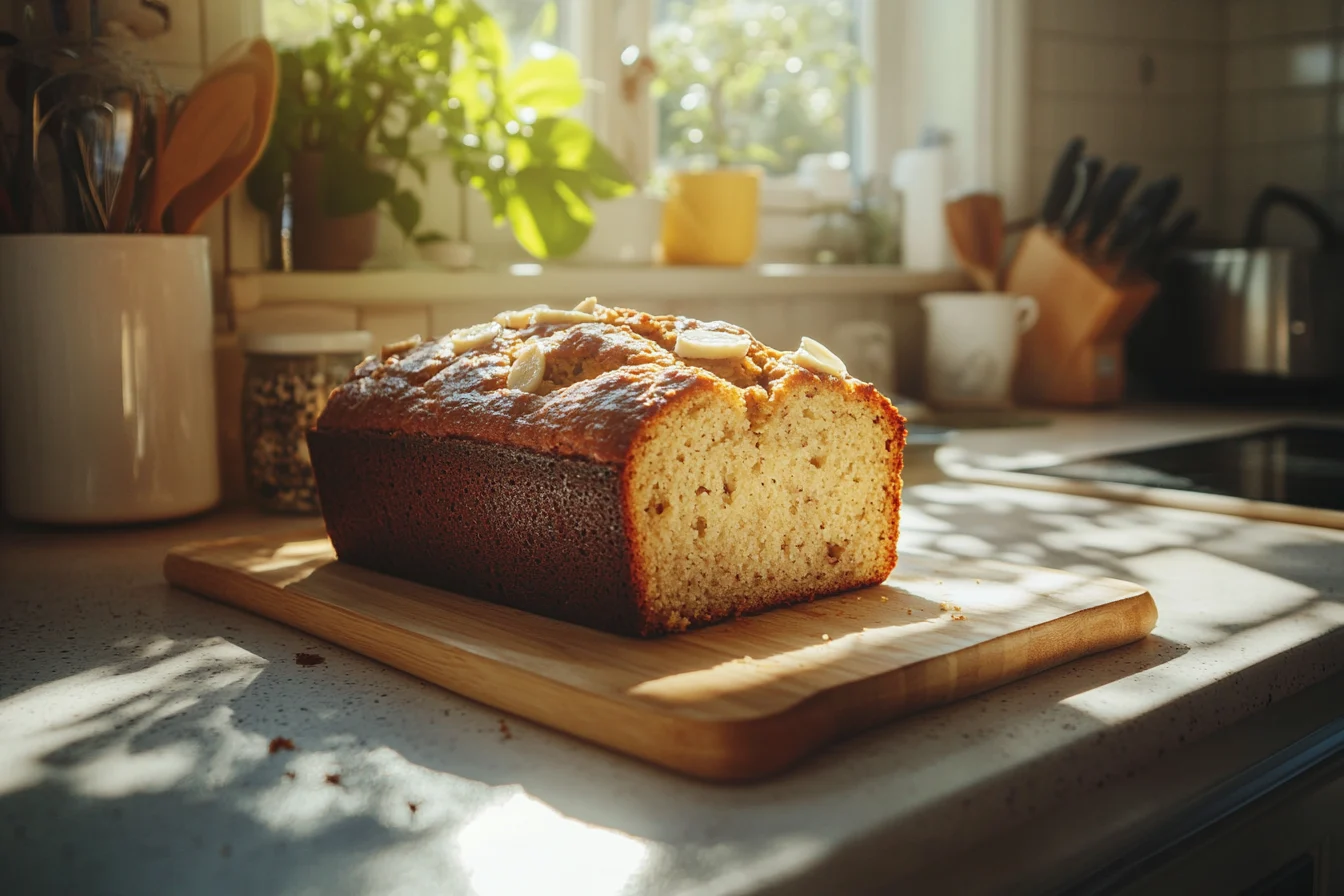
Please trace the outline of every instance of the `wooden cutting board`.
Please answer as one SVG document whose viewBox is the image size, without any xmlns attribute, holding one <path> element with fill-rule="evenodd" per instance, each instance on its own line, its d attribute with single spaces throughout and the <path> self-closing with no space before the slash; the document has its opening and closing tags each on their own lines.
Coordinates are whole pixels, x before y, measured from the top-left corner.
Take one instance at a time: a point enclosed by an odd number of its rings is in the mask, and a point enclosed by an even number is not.
<svg viewBox="0 0 1344 896">
<path fill-rule="evenodd" d="M 985 561 L 945 560 L 903 554 L 893 577 L 881 585 L 651 641 L 626 638 L 475 600 L 336 562 L 326 535 L 314 533 L 306 537 L 248 538 L 178 547 L 165 560 L 165 576 L 173 584 L 282 622 L 482 702 L 666 767 L 711 780 L 749 780 L 776 773 L 830 742 L 903 714 L 957 699 L 1073 659 L 1140 639 L 1153 629 L 1158 612 L 1144 588 L 1120 581 Z"/>
</svg>

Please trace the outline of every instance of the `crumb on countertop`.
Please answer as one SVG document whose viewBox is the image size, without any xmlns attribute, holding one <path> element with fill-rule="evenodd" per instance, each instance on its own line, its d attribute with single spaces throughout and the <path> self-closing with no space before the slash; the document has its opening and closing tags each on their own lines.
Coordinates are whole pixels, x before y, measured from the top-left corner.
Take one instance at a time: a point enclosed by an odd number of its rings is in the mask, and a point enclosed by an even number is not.
<svg viewBox="0 0 1344 896">
<path fill-rule="evenodd" d="M 270 742 L 268 748 L 268 753 L 273 754 L 282 751 L 291 751 L 295 750 L 295 745 L 291 739 L 283 737 L 275 737 Z"/>
<path fill-rule="evenodd" d="M 499 721 L 499 729 L 503 740 L 511 740 L 513 736 L 509 727 L 505 719 L 501 718 Z"/>
<path fill-rule="evenodd" d="M 325 776 L 326 783 L 333 785 L 341 785 L 341 774 L 337 773 L 330 773 Z"/>
<path fill-rule="evenodd" d="M 325 657 L 314 653 L 299 652 L 295 654 L 295 663 L 301 666 L 312 666 L 321 664 L 325 662 Z"/>
</svg>

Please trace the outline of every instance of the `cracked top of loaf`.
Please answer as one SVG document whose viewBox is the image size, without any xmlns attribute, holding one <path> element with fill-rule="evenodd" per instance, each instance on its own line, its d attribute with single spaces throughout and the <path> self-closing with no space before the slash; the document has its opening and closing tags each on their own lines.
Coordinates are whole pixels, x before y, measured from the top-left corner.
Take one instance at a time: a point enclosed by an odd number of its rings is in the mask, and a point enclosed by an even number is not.
<svg viewBox="0 0 1344 896">
<path fill-rule="evenodd" d="M 722 390 L 728 400 L 744 402 L 750 415 L 784 392 L 826 379 L 871 402 L 874 398 L 896 413 L 875 388 L 848 376 L 817 373 L 794 362 L 793 355 L 765 346 L 740 327 L 719 321 L 707 322 L 675 316 L 654 316 L 628 309 L 597 306 L 576 321 L 537 322 L 524 312 L 507 312 L 496 319 L 524 325 L 516 327 L 501 324 L 488 342 L 463 350 L 455 349 L 453 333 L 438 340 L 409 339 L 365 360 L 332 395 L 316 426 L 321 430 L 372 431 L 471 438 L 614 463 L 624 462 L 642 426 L 672 403 L 704 390 Z M 744 358 L 688 359 L 675 353 L 679 332 L 696 329 L 741 335 L 751 340 Z M 534 392 L 508 388 L 509 373 L 520 351 L 534 341 L 545 351 L 545 374 Z"/>
</svg>

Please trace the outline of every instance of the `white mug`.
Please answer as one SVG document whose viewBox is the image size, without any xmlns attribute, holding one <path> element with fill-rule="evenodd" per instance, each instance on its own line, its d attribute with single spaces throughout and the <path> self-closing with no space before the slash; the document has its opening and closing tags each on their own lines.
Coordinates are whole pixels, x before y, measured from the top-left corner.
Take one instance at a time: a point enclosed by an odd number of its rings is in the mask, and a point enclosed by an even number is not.
<svg viewBox="0 0 1344 896">
<path fill-rule="evenodd" d="M 928 402 L 939 407 L 970 409 L 1001 409 L 1011 406 L 1012 377 L 1016 365 L 1019 336 L 1035 325 L 1040 313 L 1035 298 L 1001 293 L 969 292 L 928 294 L 921 299 L 927 316 L 926 387 Z"/>
<path fill-rule="evenodd" d="M 204 236 L 42 234 L 0 237 L 0 455 L 5 509 L 14 518 L 37 522 L 73 524 L 125 523 L 178 517 L 209 509 L 220 499 L 212 352 L 213 330 L 208 244 Z"/>
</svg>

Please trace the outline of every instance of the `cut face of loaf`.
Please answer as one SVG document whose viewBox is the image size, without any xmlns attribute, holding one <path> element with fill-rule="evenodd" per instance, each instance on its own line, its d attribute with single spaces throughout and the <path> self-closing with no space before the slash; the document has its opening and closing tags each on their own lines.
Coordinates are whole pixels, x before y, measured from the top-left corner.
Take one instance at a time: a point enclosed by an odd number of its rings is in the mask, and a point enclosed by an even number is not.
<svg viewBox="0 0 1344 896">
<path fill-rule="evenodd" d="M 341 560 L 525 610 L 624 634 L 655 635 L 880 582 L 895 567 L 904 425 L 894 408 L 876 390 L 845 375 L 841 361 L 809 339 L 791 356 L 765 347 L 740 328 L 590 305 L 582 312 L 500 315 L 498 327 L 433 342 L 399 344 L 363 364 L 336 392 L 308 440 L 328 530 Z"/>
<path fill-rule="evenodd" d="M 901 435 L 885 416 L 824 382 L 807 381 L 750 410 L 741 396 L 716 391 L 679 404 L 660 416 L 635 446 L 626 472 L 627 512 L 648 622 L 657 629 L 675 631 L 697 623 L 880 582 L 895 565 L 899 485 L 893 465 Z"/>
</svg>

